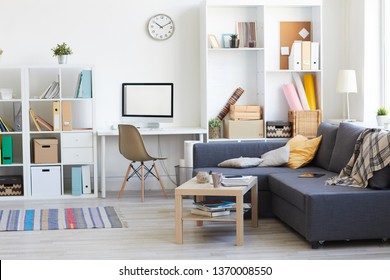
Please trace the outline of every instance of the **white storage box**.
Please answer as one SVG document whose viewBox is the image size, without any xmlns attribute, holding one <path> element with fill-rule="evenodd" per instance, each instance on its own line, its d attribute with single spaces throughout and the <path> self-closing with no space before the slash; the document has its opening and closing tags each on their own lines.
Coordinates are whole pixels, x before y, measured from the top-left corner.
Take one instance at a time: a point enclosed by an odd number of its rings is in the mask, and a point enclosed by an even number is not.
<svg viewBox="0 0 390 280">
<path fill-rule="evenodd" d="M 61 175 L 60 166 L 35 166 L 31 168 L 31 178 L 32 196 L 37 197 L 57 197 L 61 196 Z"/>
</svg>

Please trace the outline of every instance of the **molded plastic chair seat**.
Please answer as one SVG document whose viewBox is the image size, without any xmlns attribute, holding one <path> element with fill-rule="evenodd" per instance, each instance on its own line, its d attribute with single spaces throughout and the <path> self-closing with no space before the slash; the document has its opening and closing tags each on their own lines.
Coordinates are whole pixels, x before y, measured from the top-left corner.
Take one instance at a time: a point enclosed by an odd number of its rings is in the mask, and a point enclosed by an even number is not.
<svg viewBox="0 0 390 280">
<path fill-rule="evenodd" d="M 167 199 L 167 194 L 163 183 L 161 179 L 155 163 L 158 160 L 163 160 L 167 158 L 155 157 L 149 155 L 146 149 L 141 135 L 136 127 L 132 125 L 126 125 L 122 124 L 118 126 L 119 130 L 119 150 L 122 155 L 127 159 L 131 161 L 126 172 L 124 180 L 120 191 L 117 198 L 121 198 L 126 183 L 129 179 L 135 175 L 141 180 L 141 201 L 144 202 L 144 188 L 145 190 L 144 182 L 148 175 L 152 175 L 158 180 L 162 189 L 164 195 Z M 153 161 L 152 165 L 149 169 L 144 163 L 149 161 Z M 139 162 L 140 164 L 136 169 L 133 164 L 136 163 Z M 130 174 L 132 168 L 133 172 Z"/>
</svg>

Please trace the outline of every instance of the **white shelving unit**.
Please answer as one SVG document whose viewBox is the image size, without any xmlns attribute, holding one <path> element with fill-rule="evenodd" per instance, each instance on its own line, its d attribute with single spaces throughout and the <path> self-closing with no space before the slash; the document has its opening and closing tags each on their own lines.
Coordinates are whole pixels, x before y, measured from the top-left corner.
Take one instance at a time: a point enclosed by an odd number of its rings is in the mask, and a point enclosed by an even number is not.
<svg viewBox="0 0 390 280">
<path fill-rule="evenodd" d="M 14 132 L 1 132 L 1 135 L 12 135 L 13 141 L 13 164 L 0 164 L 0 175 L 23 175 L 24 196 L 0 196 L 0 200 L 5 199 L 21 199 L 98 197 L 97 168 L 97 140 L 95 124 L 95 105 L 94 96 L 93 67 L 88 65 L 44 65 L 42 66 L 0 66 L 0 88 L 13 88 L 13 100 L 0 100 L 0 115 L 14 128 L 14 122 L 13 103 L 19 103 L 22 107 L 22 131 Z M 60 124 L 62 124 L 62 102 L 70 102 L 72 109 L 72 130 L 62 130 L 62 125 L 58 131 L 48 131 L 42 127 L 42 131 L 38 131 L 29 114 L 29 109 L 32 108 L 36 114 L 53 125 L 53 102 L 58 102 L 60 110 Z M 42 192 L 33 191 L 32 169 L 37 168 L 60 169 L 60 175 L 54 188 L 59 188 L 56 195 L 45 196 Z M 58 142 L 58 163 L 34 163 L 33 139 L 41 139 L 44 138 L 56 138 Z M 72 195 L 72 187 L 71 168 L 78 166 L 89 166 L 91 186 L 91 193 L 85 193 L 80 196 Z M 79 75 L 82 70 L 92 70 L 92 98 L 75 98 Z M 41 95 L 53 81 L 59 82 L 60 86 L 59 96 L 54 99 L 39 99 Z"/>
<path fill-rule="evenodd" d="M 282 90 L 282 84 L 293 83 L 292 72 L 296 72 L 303 78 L 304 74 L 309 73 L 314 74 L 318 108 L 322 110 L 322 60 L 321 49 L 323 44 L 322 39 L 322 0 L 309 1 L 305 0 L 225 0 L 203 0 L 201 10 L 201 26 L 200 30 L 201 54 L 201 105 L 202 127 L 207 128 L 209 119 L 216 117 L 238 86 L 244 89 L 244 93 L 235 105 L 260 105 L 263 111 L 264 129 L 267 121 L 287 121 L 289 108 Z M 281 21 L 311 21 L 311 41 L 320 43 L 320 70 L 308 70 L 302 71 L 280 70 L 279 64 L 280 44 L 280 25 Z M 213 34 L 221 42 L 223 34 L 231 34 L 236 33 L 236 22 L 256 22 L 256 48 L 211 48 L 208 41 L 208 35 Z"/>
</svg>

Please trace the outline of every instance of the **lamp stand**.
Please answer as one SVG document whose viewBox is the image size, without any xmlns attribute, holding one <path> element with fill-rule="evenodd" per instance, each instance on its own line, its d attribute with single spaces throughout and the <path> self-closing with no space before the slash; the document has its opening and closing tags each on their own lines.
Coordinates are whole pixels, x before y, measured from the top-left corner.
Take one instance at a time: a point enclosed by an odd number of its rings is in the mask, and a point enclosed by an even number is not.
<svg viewBox="0 0 390 280">
<path fill-rule="evenodd" d="M 353 119 L 350 119 L 350 115 L 349 104 L 349 92 L 347 92 L 347 119 L 343 121 L 348 122 L 354 122 L 357 120 Z"/>
</svg>

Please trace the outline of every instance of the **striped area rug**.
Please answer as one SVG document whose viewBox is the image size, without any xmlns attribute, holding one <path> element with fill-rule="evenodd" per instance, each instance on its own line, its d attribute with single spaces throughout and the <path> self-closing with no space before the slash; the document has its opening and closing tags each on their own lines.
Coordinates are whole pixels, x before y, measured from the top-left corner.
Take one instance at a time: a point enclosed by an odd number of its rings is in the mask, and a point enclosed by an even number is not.
<svg viewBox="0 0 390 280">
<path fill-rule="evenodd" d="M 21 231 L 44 230 L 76 229 L 99 228 L 122 228 L 123 224 L 120 219 L 114 207 L 109 206 L 105 207 L 96 207 L 53 209 L 44 209 L 0 210 L 0 231 Z"/>
</svg>

